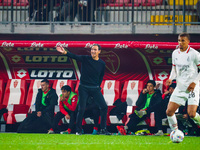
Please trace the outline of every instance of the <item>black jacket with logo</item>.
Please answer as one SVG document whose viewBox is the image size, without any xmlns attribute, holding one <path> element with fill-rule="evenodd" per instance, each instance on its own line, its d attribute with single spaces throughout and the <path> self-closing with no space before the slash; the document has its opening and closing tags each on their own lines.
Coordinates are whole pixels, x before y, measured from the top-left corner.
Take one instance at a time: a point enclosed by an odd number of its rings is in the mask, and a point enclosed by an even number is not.
<svg viewBox="0 0 200 150">
<path fill-rule="evenodd" d="M 43 115 L 44 114 L 47 114 L 51 116 L 49 117 L 53 117 L 54 115 L 55 104 L 56 105 L 57 105 L 58 97 L 56 93 L 55 89 L 53 89 L 51 88 L 49 92 L 47 94 L 45 98 L 45 102 L 46 106 L 45 107 L 42 103 L 42 99 L 43 91 L 40 89 L 38 89 L 38 92 L 36 98 L 36 104 L 35 102 L 36 108 L 36 112 L 41 111 Z"/>
</svg>

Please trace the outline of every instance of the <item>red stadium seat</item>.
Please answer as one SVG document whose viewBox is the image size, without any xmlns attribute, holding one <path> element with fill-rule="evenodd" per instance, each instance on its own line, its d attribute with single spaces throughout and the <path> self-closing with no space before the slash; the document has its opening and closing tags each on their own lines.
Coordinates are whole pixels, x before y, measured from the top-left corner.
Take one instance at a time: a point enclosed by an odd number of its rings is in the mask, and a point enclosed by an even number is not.
<svg viewBox="0 0 200 150">
<path fill-rule="evenodd" d="M 108 106 L 113 106 L 113 104 L 116 100 L 120 98 L 121 94 L 121 86 L 120 81 L 112 80 L 103 80 L 101 84 L 102 91 L 101 89 L 101 91 L 103 95 Z"/>
<path fill-rule="evenodd" d="M 12 0 L 2 0 L 2 2 L 1 2 L 3 6 L 11 6 L 11 4 Z M 13 5 L 16 5 L 17 1 L 18 0 L 13 0 Z"/>
<path fill-rule="evenodd" d="M 25 112 L 26 110 L 27 112 L 27 108 L 25 108 L 25 104 L 26 88 L 26 84 L 25 80 L 15 79 L 9 79 L 7 83 L 3 100 L 2 106 L 6 106 L 8 109 L 8 114 L 4 114 L 4 118 L 7 124 L 11 124 L 15 123 L 14 114 L 19 111 Z"/>
<path fill-rule="evenodd" d="M 17 4 L 16 2 L 16 6 L 28 6 L 29 4 L 28 0 L 19 0 Z"/>
<path fill-rule="evenodd" d="M 163 4 L 163 0 L 147 0 L 146 2 L 141 5 L 144 6 L 151 6 L 162 5 Z"/>
<path fill-rule="evenodd" d="M 112 80 L 103 80 L 101 84 L 102 91 L 101 89 L 101 91 L 108 106 L 107 125 L 111 125 L 109 124 L 114 123 L 118 121 L 119 120 L 112 119 L 116 117 L 115 115 L 115 117 L 111 116 L 111 121 L 110 118 L 109 112 L 116 106 L 113 106 L 113 103 L 118 99 L 120 99 L 121 93 L 121 85 L 120 81 Z"/>
<path fill-rule="evenodd" d="M 126 101 L 128 105 L 127 110 L 127 114 L 122 120 L 118 120 L 116 116 L 110 116 L 111 123 L 116 123 L 116 124 L 128 122 L 127 121 L 128 116 L 129 116 L 133 111 L 136 107 L 136 102 L 139 96 L 139 95 L 143 88 L 143 81 L 135 80 L 128 80 L 130 81 L 125 81 L 124 84 L 121 96 L 121 101 L 124 102 Z"/>
</svg>

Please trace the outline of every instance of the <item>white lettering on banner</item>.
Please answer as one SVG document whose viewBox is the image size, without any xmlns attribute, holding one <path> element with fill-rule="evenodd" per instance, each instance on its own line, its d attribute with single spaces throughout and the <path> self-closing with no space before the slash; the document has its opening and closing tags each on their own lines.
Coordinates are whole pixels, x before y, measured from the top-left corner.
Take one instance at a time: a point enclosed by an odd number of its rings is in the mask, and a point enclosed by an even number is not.
<svg viewBox="0 0 200 150">
<path fill-rule="evenodd" d="M 124 48 L 128 48 L 128 45 L 124 44 L 121 45 L 119 42 L 118 44 L 116 44 L 114 48 L 117 49 Z"/>
<path fill-rule="evenodd" d="M 67 56 L 26 56 L 25 58 L 25 62 L 29 63 L 33 63 L 36 62 L 34 63 L 43 62 L 61 62 L 59 63 L 67 62 L 68 58 Z"/>
<path fill-rule="evenodd" d="M 28 47 L 30 48 L 25 47 L 27 48 L 17 48 L 18 51 L 56 51 L 56 49 L 54 48 L 36 48 Z"/>
<path fill-rule="evenodd" d="M 1 46 L 2 47 L 14 47 L 14 43 L 8 42 L 10 43 L 4 42 L 3 42 Z"/>
<path fill-rule="evenodd" d="M 94 43 L 92 44 L 90 43 L 86 43 L 86 46 L 83 48 L 91 48 L 92 47 Z"/>
<path fill-rule="evenodd" d="M 73 71 L 71 70 L 61 71 L 63 70 L 40 70 L 37 72 L 36 70 L 32 70 L 30 77 L 33 78 L 47 78 L 45 77 L 52 78 L 54 76 L 57 78 L 72 78 L 73 74 Z"/>
<path fill-rule="evenodd" d="M 146 49 L 158 49 L 158 46 L 157 46 L 153 44 L 154 45 L 147 44 L 145 48 Z"/>
<path fill-rule="evenodd" d="M 63 47 L 68 48 L 68 44 L 64 43 L 63 44 L 59 42 L 58 42 L 55 47 Z"/>
<path fill-rule="evenodd" d="M 33 42 L 30 47 L 43 47 L 44 45 L 45 44 Z"/>
</svg>

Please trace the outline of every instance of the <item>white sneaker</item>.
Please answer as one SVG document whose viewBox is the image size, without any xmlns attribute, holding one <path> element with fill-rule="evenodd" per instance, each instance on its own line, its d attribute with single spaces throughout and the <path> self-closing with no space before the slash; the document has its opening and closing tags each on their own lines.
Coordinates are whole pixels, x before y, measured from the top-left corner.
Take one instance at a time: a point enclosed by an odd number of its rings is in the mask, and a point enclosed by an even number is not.
<svg viewBox="0 0 200 150">
<path fill-rule="evenodd" d="M 82 135 L 82 133 L 76 132 L 76 135 Z"/>
<path fill-rule="evenodd" d="M 160 136 L 164 135 L 163 131 L 161 130 L 159 130 L 156 134 L 155 132 L 155 136 Z"/>
</svg>

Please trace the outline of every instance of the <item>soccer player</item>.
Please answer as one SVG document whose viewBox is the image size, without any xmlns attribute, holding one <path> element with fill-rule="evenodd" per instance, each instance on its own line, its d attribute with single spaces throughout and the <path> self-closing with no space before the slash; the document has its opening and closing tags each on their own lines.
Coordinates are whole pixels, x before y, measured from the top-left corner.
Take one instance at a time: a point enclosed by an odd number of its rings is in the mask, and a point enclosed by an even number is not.
<svg viewBox="0 0 200 150">
<path fill-rule="evenodd" d="M 69 123 L 69 127 L 68 127 L 67 131 L 61 133 L 66 134 L 70 134 L 73 127 L 74 127 L 76 115 L 76 109 L 78 102 L 78 98 L 77 94 L 71 91 L 71 87 L 67 85 L 65 85 L 61 88 L 62 94 L 60 96 L 60 100 L 59 104 L 60 112 L 58 112 L 54 118 L 53 122 L 52 127 L 49 131 L 48 134 L 51 134 L 57 131 L 58 131 L 58 124 L 61 119 L 65 117 L 66 119 L 70 119 Z"/>
<path fill-rule="evenodd" d="M 166 112 L 170 128 L 173 130 L 177 130 L 178 129 L 177 120 L 175 115 L 175 111 L 182 105 L 184 106 L 186 101 L 188 101 L 188 106 L 187 111 L 192 120 L 198 125 L 200 125 L 200 117 L 198 113 L 196 113 L 197 107 L 199 104 L 199 84 L 200 74 L 198 74 L 198 68 L 200 65 L 200 54 L 194 49 L 189 46 L 190 40 L 190 35 L 186 33 L 182 33 L 178 35 L 178 40 L 179 48 L 173 51 L 172 56 L 172 68 L 170 76 L 166 83 L 168 86 L 171 85 L 173 79 L 176 79 L 177 85 L 172 95 L 171 95 L 169 104 Z"/>
<path fill-rule="evenodd" d="M 80 55 L 76 55 L 66 51 L 63 47 L 56 47 L 57 51 L 61 53 L 66 55 L 71 58 L 80 61 L 82 65 L 81 72 L 80 84 L 78 89 L 79 93 L 79 101 L 77 117 L 76 122 L 76 133 L 77 135 L 81 135 L 82 129 L 82 121 L 88 97 L 91 96 L 94 98 L 95 103 L 99 106 L 100 110 L 101 118 L 101 127 L 100 134 L 103 134 L 110 135 L 106 128 L 107 110 L 107 105 L 103 96 L 101 92 L 101 90 L 100 86 L 103 79 L 105 67 L 105 62 L 99 58 L 99 55 L 101 51 L 101 46 L 97 44 L 94 44 L 91 48 L 91 56 Z"/>
</svg>

